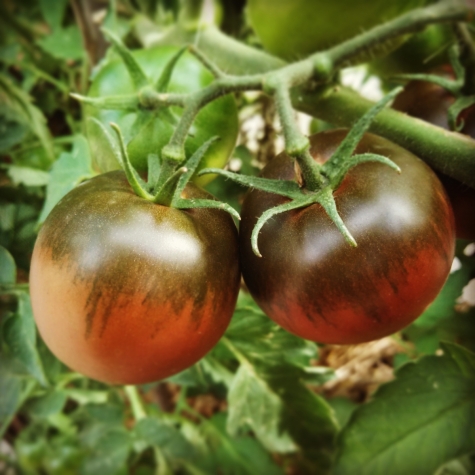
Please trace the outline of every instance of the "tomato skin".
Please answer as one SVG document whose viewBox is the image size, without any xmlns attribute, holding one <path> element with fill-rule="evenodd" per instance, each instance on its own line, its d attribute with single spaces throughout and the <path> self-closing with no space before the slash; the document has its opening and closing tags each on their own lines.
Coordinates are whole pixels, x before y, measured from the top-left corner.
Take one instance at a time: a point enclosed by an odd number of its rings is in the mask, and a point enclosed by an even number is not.
<svg viewBox="0 0 475 475">
<path fill-rule="evenodd" d="M 199 169 L 210 167 L 223 168 L 234 148 L 238 132 L 238 122 L 237 109 L 234 98 L 229 95 L 220 98 L 205 106 L 197 115 L 185 144 L 186 157 L 190 157 L 203 143 L 215 136 L 221 137 L 207 151 L 200 164 Z M 86 105 L 84 115 L 95 118 L 107 126 L 113 121 L 119 125 L 126 141 L 129 158 L 138 171 L 143 172 L 147 170 L 147 156 L 152 153 L 159 155 L 162 149 L 168 142 L 176 126 L 163 119 L 155 117 L 150 112 L 150 120 L 135 136 L 131 128 L 136 116 L 136 112 L 116 110 L 105 110 Z M 94 77 L 88 93 L 89 97 L 105 97 L 114 95 L 131 94 L 135 92 L 132 81 L 121 59 L 117 58 L 105 64 Z M 190 93 L 201 89 L 213 82 L 213 75 L 190 53 L 184 53 L 174 68 L 168 91 L 172 93 Z M 101 172 L 105 172 L 120 169 L 120 165 L 102 131 L 92 121 L 86 121 L 87 135 L 97 169 Z M 167 62 L 179 49 L 168 45 L 135 51 L 133 55 L 147 76 L 155 84 Z M 214 178 L 213 174 L 193 178 L 196 183 L 203 186 Z M 178 107 L 169 108 L 177 117 L 181 116 L 183 109 Z"/>
<path fill-rule="evenodd" d="M 426 0 L 373 0 L 369 2 L 349 0 L 334 1 L 330 0 L 248 0 L 247 9 L 251 24 L 266 50 L 275 55 L 290 61 L 294 61 L 337 44 L 383 22 L 391 19 L 409 10 L 423 5 Z M 401 43 L 391 41 L 392 48 Z M 368 57 L 374 56 L 374 52 L 368 52 Z M 388 50 L 389 44 L 384 49 Z"/>
<path fill-rule="evenodd" d="M 392 107 L 397 110 L 448 130 L 450 129 L 447 114 L 449 107 L 454 103 L 455 99 L 452 94 L 440 86 L 426 81 L 410 81 L 405 88 L 396 98 Z M 453 208 L 455 220 L 457 238 L 475 240 L 475 189 L 460 182 L 441 172 L 437 171 L 437 175 L 445 187 Z M 471 106 L 460 114 L 465 124 L 460 132 L 475 139 L 475 106 Z M 451 76 L 450 72 L 446 69 L 445 74 Z"/>
<path fill-rule="evenodd" d="M 30 280 L 33 311 L 40 334 L 53 353 L 68 366 L 94 379 L 109 383 L 136 384 L 159 380 L 181 371 L 196 362 L 214 346 L 225 331 L 233 312 L 240 283 L 237 230 L 230 216 L 225 211 L 205 209 L 178 210 L 143 200 L 134 194 L 122 171 L 115 171 L 94 178 L 82 184 L 64 197 L 47 218 L 39 234 L 33 253 Z M 192 184 L 185 191 L 188 197 L 202 198 L 209 195 Z"/>
<path fill-rule="evenodd" d="M 400 175 L 381 163 L 365 163 L 351 169 L 334 195 L 339 213 L 358 244 L 357 248 L 350 247 L 320 205 L 314 204 L 306 208 L 276 215 L 262 227 L 258 242 L 262 258 L 255 257 L 251 249 L 250 236 L 257 219 L 266 209 L 284 203 L 287 198 L 256 190 L 249 191 L 243 202 L 240 236 L 240 252 L 243 277 L 252 295 L 267 315 L 287 330 L 303 338 L 323 343 L 355 344 L 383 337 L 401 329 L 418 317 L 439 292 L 449 273 L 454 253 L 454 228 L 452 211 L 443 187 L 428 166 L 409 152 L 383 138 L 366 133 L 357 148 L 357 153 L 379 153 L 395 161 L 403 169 Z M 327 160 L 346 134 L 346 130 L 339 129 L 320 133 L 311 137 L 311 154 L 319 163 Z M 294 179 L 293 163 L 286 154 L 279 154 L 264 168 L 262 176 L 277 179 Z"/>
</svg>

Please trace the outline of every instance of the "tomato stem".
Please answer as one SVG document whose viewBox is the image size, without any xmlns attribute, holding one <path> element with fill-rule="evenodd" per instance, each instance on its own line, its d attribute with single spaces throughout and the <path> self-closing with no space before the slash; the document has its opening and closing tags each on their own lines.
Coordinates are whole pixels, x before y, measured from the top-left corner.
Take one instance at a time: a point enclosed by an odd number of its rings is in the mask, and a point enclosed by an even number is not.
<svg viewBox="0 0 475 475">
<path fill-rule="evenodd" d="M 475 188 L 475 141 L 461 134 L 443 131 L 438 127 L 389 108 L 385 108 L 374 118 L 368 130 L 383 136 L 409 150 L 425 161 L 432 167 L 470 186 Z M 371 101 L 362 97 L 352 89 L 342 87 L 328 89 L 324 95 L 319 91 L 299 93 L 295 98 L 298 109 L 327 121 L 337 126 L 349 127 L 375 104 Z M 450 161 L 446 159 L 452 157 Z"/>
<path fill-rule="evenodd" d="M 129 385 L 124 386 L 124 391 L 131 405 L 132 412 L 135 419 L 137 421 L 141 420 L 147 416 L 140 394 L 136 386 Z"/>
</svg>

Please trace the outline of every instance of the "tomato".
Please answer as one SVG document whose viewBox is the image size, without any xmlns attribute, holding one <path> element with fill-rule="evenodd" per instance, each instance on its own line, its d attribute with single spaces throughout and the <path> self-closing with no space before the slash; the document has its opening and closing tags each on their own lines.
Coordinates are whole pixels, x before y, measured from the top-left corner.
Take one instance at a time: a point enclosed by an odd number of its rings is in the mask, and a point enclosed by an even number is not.
<svg viewBox="0 0 475 475">
<path fill-rule="evenodd" d="M 383 22 L 392 19 L 409 10 L 423 5 L 426 0 L 374 0 L 370 2 L 350 0 L 248 0 L 248 13 L 251 24 L 266 50 L 275 55 L 287 60 L 292 61 L 325 49 L 357 35 L 363 31 Z M 393 47 L 400 43 L 392 41 Z"/>
<path fill-rule="evenodd" d="M 455 100 L 452 94 L 440 86 L 426 81 L 411 81 L 396 98 L 393 104 L 393 108 L 448 130 L 449 126 L 447 115 L 448 108 L 453 104 Z M 458 238 L 475 240 L 475 189 L 468 186 L 440 172 L 436 172 L 445 187 L 453 207 L 455 219 L 456 233 Z M 460 118 L 465 122 L 461 132 L 475 139 L 475 106 L 472 106 L 462 112 Z"/>
<path fill-rule="evenodd" d="M 221 139 L 213 144 L 203 158 L 199 168 L 211 167 L 222 168 L 226 163 L 235 146 L 238 130 L 237 108 L 233 97 L 229 95 L 218 99 L 209 104 L 198 113 L 185 144 L 186 156 L 190 157 L 200 145 L 216 135 Z M 85 116 L 94 117 L 106 125 L 113 121 L 119 125 L 127 143 L 127 150 L 132 163 L 140 172 L 146 171 L 148 154 L 160 154 L 161 150 L 168 142 L 175 128 L 173 124 L 156 114 L 150 113 L 150 118 L 137 133 L 133 132 L 132 126 L 137 114 L 132 111 L 106 110 L 86 105 Z M 122 60 L 117 58 L 106 63 L 93 79 L 88 95 L 92 97 L 102 97 L 134 93 L 134 87 Z M 197 91 L 213 82 L 213 75 L 194 57 L 189 53 L 185 53 L 178 61 L 173 72 L 168 91 L 174 93 L 188 93 Z M 97 125 L 88 120 L 87 125 L 87 134 L 93 157 L 97 157 L 96 165 L 101 173 L 121 168 L 103 133 Z M 133 55 L 151 81 L 156 83 L 165 65 L 177 51 L 176 47 L 162 46 L 135 51 Z M 193 180 L 203 186 L 213 178 L 209 174 Z M 174 114 L 179 117 L 184 109 L 177 107 L 170 107 Z"/>
<path fill-rule="evenodd" d="M 323 343 L 353 344 L 380 338 L 401 329 L 418 317 L 436 296 L 447 278 L 454 255 L 454 225 L 451 207 L 442 185 L 429 167 L 409 152 L 384 138 L 369 133 L 364 135 L 355 153 L 377 153 L 392 159 L 402 170 L 401 175 L 380 163 L 364 163 L 352 168 L 334 194 L 338 211 L 357 243 L 356 249 L 348 244 L 319 204 L 275 215 L 263 227 L 257 239 L 262 258 L 257 257 L 251 249 L 250 236 L 257 219 L 266 209 L 285 203 L 288 198 L 256 190 L 246 193 L 241 214 L 240 251 L 243 277 L 252 295 L 267 315 L 285 329 L 303 338 Z M 329 158 L 346 134 L 347 130 L 339 129 L 320 133 L 311 137 L 311 155 L 321 164 Z M 294 179 L 293 163 L 286 154 L 279 154 L 263 169 L 262 177 L 277 179 Z"/>
<path fill-rule="evenodd" d="M 110 383 L 137 384 L 163 379 L 192 365 L 210 350 L 223 334 L 233 313 L 240 282 L 237 230 L 231 217 L 225 211 L 214 209 L 177 210 L 142 199 L 134 194 L 122 171 L 114 171 L 94 178 L 80 185 L 63 198 L 51 212 L 40 231 L 33 253 L 30 278 L 31 296 L 34 315 L 40 334 L 51 351 L 69 367 L 94 379 Z M 210 198 L 209 194 L 191 184 L 185 190 L 186 198 Z"/>
</svg>

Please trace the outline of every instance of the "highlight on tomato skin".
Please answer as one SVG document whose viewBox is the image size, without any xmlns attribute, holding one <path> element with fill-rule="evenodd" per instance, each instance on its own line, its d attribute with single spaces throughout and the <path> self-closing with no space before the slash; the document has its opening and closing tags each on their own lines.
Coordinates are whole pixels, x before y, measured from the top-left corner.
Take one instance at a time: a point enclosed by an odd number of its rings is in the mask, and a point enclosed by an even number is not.
<svg viewBox="0 0 475 475">
<path fill-rule="evenodd" d="M 122 172 L 117 171 L 98 176 L 81 185 L 64 197 L 49 215 L 40 232 L 33 253 L 30 282 L 33 312 L 40 334 L 51 351 L 70 368 L 96 380 L 114 384 L 139 384 L 160 380 L 191 366 L 208 352 L 218 341 L 226 329 L 234 310 L 240 283 L 237 230 L 231 217 L 225 212 L 215 209 L 196 209 L 183 211 L 155 204 L 135 195 Z M 188 197 L 201 198 L 209 195 L 192 184 L 185 189 Z"/>
<path fill-rule="evenodd" d="M 385 139 L 372 134 L 365 134 L 355 153 L 377 153 L 387 156 L 402 168 L 401 175 L 380 163 L 359 164 L 350 171 L 334 194 L 339 213 L 358 244 L 356 248 L 350 247 L 319 204 L 276 215 L 263 226 L 258 241 L 262 258 L 255 257 L 250 244 L 250 235 L 258 217 L 267 209 L 283 203 L 287 198 L 256 190 L 249 191 L 244 199 L 240 235 L 240 255 L 244 280 L 254 298 L 268 316 L 287 330 L 303 338 L 322 343 L 354 344 L 381 338 L 402 329 L 416 319 L 435 298 L 445 282 L 453 262 L 455 243 L 454 220 L 450 203 L 443 187 L 431 169 L 411 153 Z M 321 164 L 331 156 L 348 131 L 339 129 L 311 136 L 311 154 Z M 292 160 L 282 153 L 273 159 L 263 170 L 262 177 L 278 179 L 294 179 Z"/>
</svg>

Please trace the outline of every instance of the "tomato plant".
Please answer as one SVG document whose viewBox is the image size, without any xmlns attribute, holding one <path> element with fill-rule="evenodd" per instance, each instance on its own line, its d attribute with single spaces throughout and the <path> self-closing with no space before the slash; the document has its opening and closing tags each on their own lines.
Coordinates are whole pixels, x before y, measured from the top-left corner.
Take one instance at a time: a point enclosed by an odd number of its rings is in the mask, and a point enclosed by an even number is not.
<svg viewBox="0 0 475 475">
<path fill-rule="evenodd" d="M 250 22 L 266 50 L 273 54 L 288 60 L 293 60 L 304 57 L 348 39 L 373 26 L 397 16 L 406 11 L 424 4 L 426 0 L 406 0 L 402 1 L 394 0 L 388 1 L 382 0 L 367 2 L 346 0 L 342 2 L 334 2 L 327 0 L 310 1 L 306 0 L 289 1 L 285 0 L 248 0 L 248 11 Z M 388 50 L 388 43 L 384 49 Z"/>
<path fill-rule="evenodd" d="M 108 110 L 86 105 L 86 116 L 95 118 L 107 125 L 112 122 L 118 123 L 126 139 L 128 153 L 132 163 L 141 172 L 147 171 L 147 158 L 149 154 L 159 155 L 162 149 L 168 142 L 175 128 L 175 124 L 160 110 L 150 111 L 148 115 L 137 127 L 135 123 L 138 114 L 132 110 Z M 215 136 L 221 138 L 209 150 L 201 163 L 201 168 L 209 166 L 221 168 L 225 165 L 236 143 L 238 128 L 237 110 L 234 98 L 230 95 L 217 100 L 200 110 L 195 120 L 185 145 L 186 155 L 191 156 L 202 143 Z M 133 82 L 122 60 L 115 58 L 102 65 L 92 81 L 88 94 L 91 98 L 132 94 L 134 91 Z M 189 53 L 185 53 L 174 67 L 168 93 L 189 93 L 200 89 L 210 84 L 213 78 L 212 74 L 195 58 Z M 133 52 L 133 56 L 153 83 L 157 81 L 164 67 L 177 52 L 179 48 L 163 46 L 144 49 Z M 120 165 L 107 139 L 95 123 L 87 121 L 87 135 L 98 169 L 103 172 L 119 169 Z M 184 109 L 177 107 L 170 107 L 171 111 L 178 118 Z M 210 181 L 210 176 L 195 179 L 202 186 Z"/>
<path fill-rule="evenodd" d="M 475 140 L 468 135 L 449 132 L 389 108 L 397 90 L 387 90 L 378 102 L 367 98 L 390 84 L 369 60 L 413 35 L 403 49 L 412 54 L 410 69 L 418 72 L 446 57 L 445 38 L 415 51 L 415 39 L 443 26 L 460 47 L 449 52 L 458 80 L 447 83 L 458 99 L 450 114 L 469 102 L 470 90 L 475 54 L 471 29 L 473 2 L 442 0 L 417 8 L 420 2 L 348 2 L 243 0 L 25 1 L 0 3 L 0 473 L 108 475 L 138 474 L 305 475 L 426 475 L 475 472 L 475 351 L 474 244 L 455 239 L 455 261 L 440 293 L 453 256 L 454 230 L 448 197 L 431 170 L 407 150 L 434 169 L 447 171 L 463 185 L 475 187 Z M 335 131 L 312 137 L 312 158 L 305 119 L 295 111 L 305 112 L 328 128 L 351 127 L 348 133 Z M 226 211 L 237 219 L 246 192 L 242 185 L 252 189 L 245 200 L 241 238 Z M 397 334 L 360 344 L 318 344 L 314 341 L 352 343 L 389 335 L 422 314 Z M 223 169 L 236 137 L 236 111 L 239 115 L 239 146 Z M 240 286 L 239 259 L 243 258 L 247 285 Z M 266 43 L 265 32 L 274 32 L 275 45 Z M 197 187 L 204 183 L 219 202 Z M 406 8 L 411 12 L 383 22 Z M 473 205 L 465 220 L 473 223 Z M 287 152 L 274 159 L 278 147 Z"/>
<path fill-rule="evenodd" d="M 448 109 L 455 102 L 455 96 L 439 85 L 426 81 L 415 80 L 408 83 L 403 92 L 398 95 L 393 104 L 393 108 L 443 128 L 449 131 Z M 454 212 L 457 238 L 475 239 L 475 189 L 463 184 L 443 173 L 437 172 L 449 196 Z M 458 122 L 464 121 L 460 132 L 475 138 L 475 106 L 470 106 L 459 115 Z M 446 69 L 446 74 L 450 70 Z"/>
<path fill-rule="evenodd" d="M 249 191 L 243 203 L 240 241 L 242 272 L 249 290 L 266 314 L 287 330 L 301 337 L 323 343 L 352 344 L 383 337 L 403 328 L 417 318 L 438 294 L 448 275 L 454 253 L 454 227 L 451 207 L 440 182 L 428 166 L 407 151 L 381 137 L 367 133 L 356 148 L 357 153 L 379 153 L 393 160 L 403 170 L 400 175 L 378 163 L 360 164 L 349 172 L 335 193 L 335 200 L 340 214 L 357 242 L 356 249 L 348 245 L 320 205 L 312 205 L 306 208 L 279 214 L 265 224 L 259 236 L 259 247 L 263 258 L 256 257 L 251 249 L 250 236 L 257 219 L 265 210 L 285 202 L 284 197 L 255 190 Z M 315 160 L 323 163 L 330 157 L 347 133 L 341 129 L 313 135 L 311 153 Z M 269 163 L 262 172 L 263 177 L 277 179 L 293 179 L 293 163 L 286 154 L 281 154 Z"/>
<path fill-rule="evenodd" d="M 33 312 L 41 335 L 54 354 L 68 366 L 95 379 L 111 383 L 134 384 L 159 380 L 183 370 L 198 360 L 215 345 L 227 327 L 235 306 L 240 276 L 237 252 L 237 232 L 231 217 L 222 211 L 202 210 L 183 211 L 149 202 L 135 195 L 121 170 L 96 177 L 82 184 L 65 196 L 52 211 L 41 230 L 33 253 L 30 279 Z M 189 184 L 185 194 L 191 198 L 201 198 L 208 194 Z"/>
</svg>

